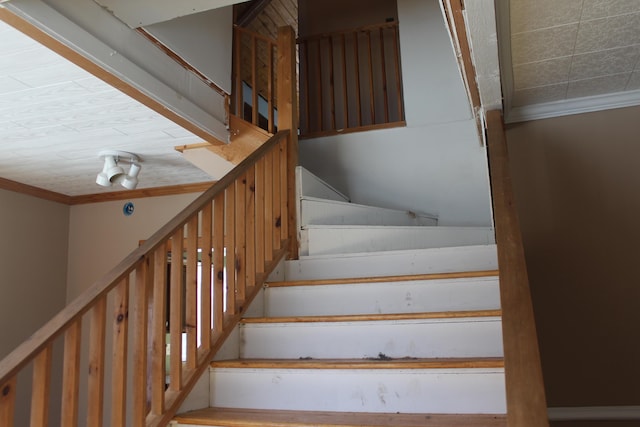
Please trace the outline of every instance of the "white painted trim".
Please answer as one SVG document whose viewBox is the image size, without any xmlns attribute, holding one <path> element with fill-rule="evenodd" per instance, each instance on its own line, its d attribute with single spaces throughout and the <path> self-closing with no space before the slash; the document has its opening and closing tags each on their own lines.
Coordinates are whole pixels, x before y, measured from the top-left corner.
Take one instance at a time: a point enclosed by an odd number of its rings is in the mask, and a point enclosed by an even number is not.
<svg viewBox="0 0 640 427">
<path fill-rule="evenodd" d="M 505 116 L 505 123 L 512 123 L 556 117 L 611 109 L 628 107 L 640 105 L 640 90 L 635 90 L 609 94 L 580 98 L 512 108 L 506 111 Z"/>
<path fill-rule="evenodd" d="M 550 421 L 588 420 L 640 420 L 640 406 L 593 406 L 589 407 L 552 407 L 548 408 L 548 416 Z"/>
</svg>

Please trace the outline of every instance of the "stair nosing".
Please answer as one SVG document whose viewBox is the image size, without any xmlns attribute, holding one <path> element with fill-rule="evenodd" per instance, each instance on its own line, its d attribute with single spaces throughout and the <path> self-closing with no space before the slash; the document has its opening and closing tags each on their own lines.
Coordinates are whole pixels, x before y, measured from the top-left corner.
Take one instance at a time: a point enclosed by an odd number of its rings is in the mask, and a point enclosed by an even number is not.
<svg viewBox="0 0 640 427">
<path fill-rule="evenodd" d="M 489 309 L 487 310 L 470 310 L 435 312 L 405 313 L 377 314 L 334 315 L 318 316 L 293 316 L 271 317 L 249 317 L 241 319 L 240 324 L 265 324 L 288 323 L 328 323 L 351 322 L 384 321 L 409 320 L 451 319 L 464 319 L 481 318 L 502 317 L 502 309 Z"/>
<path fill-rule="evenodd" d="M 317 279 L 267 282 L 264 287 L 270 288 L 299 286 L 334 285 L 379 283 L 392 282 L 421 281 L 453 279 L 478 278 L 499 277 L 499 270 L 493 269 L 491 270 L 481 270 L 465 272 L 457 272 L 435 273 L 407 275 L 381 276 L 329 279 Z"/>
<path fill-rule="evenodd" d="M 310 358 L 292 359 L 238 359 L 214 361 L 210 364 L 210 368 L 257 369 L 330 370 L 427 370 L 464 369 L 504 369 L 504 357 L 452 358 L 398 358 L 388 359 L 382 353 L 379 358 L 357 359 L 314 359 Z"/>
<path fill-rule="evenodd" d="M 375 427 L 389 426 L 391 421 L 396 427 L 413 427 L 424 426 L 426 422 L 435 427 L 451 427 L 463 425 L 469 427 L 506 426 L 506 414 L 446 414 L 400 413 L 344 412 L 316 411 L 278 410 L 268 410 L 237 408 L 227 408 L 215 407 L 197 410 L 178 415 L 173 419 L 181 423 L 197 425 L 222 425 L 226 427 Z"/>
</svg>

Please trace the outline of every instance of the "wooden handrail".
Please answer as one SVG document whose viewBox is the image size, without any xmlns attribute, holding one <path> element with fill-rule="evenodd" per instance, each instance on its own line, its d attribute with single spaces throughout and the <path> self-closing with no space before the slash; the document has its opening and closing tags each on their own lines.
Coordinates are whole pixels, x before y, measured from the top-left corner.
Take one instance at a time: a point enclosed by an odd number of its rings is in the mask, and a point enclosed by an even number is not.
<svg viewBox="0 0 640 427">
<path fill-rule="evenodd" d="M 510 177 L 507 146 L 501 111 L 496 110 L 487 112 L 487 135 L 498 257 L 501 301 L 507 401 L 507 418 L 509 427 L 544 427 L 549 425 L 548 420 L 544 385 L 532 302 L 520 229 Z"/>
<path fill-rule="evenodd" d="M 290 202 L 287 180 L 295 176 L 286 153 L 291 152 L 291 131 L 285 130 L 277 133 L 164 226 L 33 335 L 0 362 L 0 418 L 5 426 L 12 426 L 16 402 L 16 377 L 27 365 L 35 360 L 31 413 L 32 425 L 40 425 L 48 419 L 50 394 L 62 394 L 61 423 L 67 427 L 85 423 L 79 419 L 79 395 L 87 395 L 87 422 L 100 426 L 105 412 L 109 414 L 112 426 L 125 425 L 128 416 L 134 417 L 134 424 L 161 425 L 168 422 L 259 290 L 270 272 L 285 254 L 295 227 L 286 227 Z M 62 390 L 50 390 L 52 372 L 51 355 L 53 342 L 64 334 L 64 361 Z M 271 249 L 262 259 L 257 257 L 256 241 L 268 242 Z M 271 219 L 260 227 L 246 228 L 244 218 L 252 218 Z M 172 345 L 169 370 L 165 365 L 165 345 L 167 332 Z M 198 250 L 202 256 L 202 292 L 197 289 Z M 265 198 L 271 213 L 257 211 L 255 200 Z M 186 365 L 181 359 L 181 336 L 187 334 Z M 182 257 L 174 255 L 168 263 L 169 245 L 174 252 L 186 252 L 186 267 Z M 134 408 L 127 415 L 127 392 L 133 393 Z M 277 172 L 257 165 L 267 160 L 277 166 Z M 104 368 L 111 365 L 111 377 L 105 385 Z M 127 372 L 135 376 L 133 387 L 127 385 Z M 82 337 L 81 330 L 85 324 L 91 331 L 88 337 Z M 79 379 L 84 372 L 90 372 L 86 384 Z M 171 303 L 167 314 L 166 298 L 170 293 Z M 81 354 L 86 351 L 88 356 L 83 367 Z M 129 323 L 130 305 L 135 322 Z M 225 297 L 223 286 L 225 282 L 230 288 Z M 108 394 L 112 406 L 104 405 Z M 133 368 L 127 366 L 130 357 L 134 362 Z M 112 334 L 112 340 L 105 340 L 106 334 Z M 133 344 L 129 350 L 128 342 L 131 336 Z M 182 268 L 187 269 L 184 283 Z M 199 298 L 202 310 L 196 309 Z M 113 308 L 107 310 L 107 300 Z"/>
<path fill-rule="evenodd" d="M 301 113 L 300 133 L 302 137 L 318 136 L 338 133 L 350 130 L 359 130 L 392 123 L 400 125 L 404 123 L 402 80 L 400 65 L 399 34 L 397 21 L 360 27 L 350 30 L 325 33 L 299 38 L 300 70 L 300 101 Z"/>
</svg>

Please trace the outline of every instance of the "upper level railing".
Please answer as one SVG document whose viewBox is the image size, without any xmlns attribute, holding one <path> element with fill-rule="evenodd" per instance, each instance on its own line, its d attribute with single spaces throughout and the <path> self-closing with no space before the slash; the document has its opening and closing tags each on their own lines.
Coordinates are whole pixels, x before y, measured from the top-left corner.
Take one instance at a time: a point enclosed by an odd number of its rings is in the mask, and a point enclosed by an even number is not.
<svg viewBox="0 0 640 427">
<path fill-rule="evenodd" d="M 508 426 L 549 427 L 546 401 L 535 321 L 521 235 L 512 187 L 508 161 L 507 145 L 500 110 L 487 112 L 487 134 L 498 257 L 502 316 L 506 385 L 507 409 Z"/>
<path fill-rule="evenodd" d="M 397 21 L 349 30 L 299 38 L 300 74 L 300 136 L 311 136 L 329 134 L 350 130 L 364 130 L 379 127 L 396 126 L 404 124 L 404 114 L 398 26 Z"/>
<path fill-rule="evenodd" d="M 231 113 L 271 133 L 277 131 L 277 92 L 276 88 L 277 78 L 276 68 L 277 50 L 277 45 L 276 41 L 241 27 L 235 27 L 234 35 L 233 68 L 233 80 L 234 88 L 231 100 Z"/>
<path fill-rule="evenodd" d="M 295 179 L 288 160 L 290 132 L 282 130 L 191 204 L 0 363 L 0 426 L 9 427 L 19 418 L 19 425 L 28 425 L 22 414 L 14 420 L 15 412 L 29 407 L 28 423 L 32 426 L 46 426 L 53 404 L 60 404 L 59 426 L 123 426 L 128 418 L 136 425 L 163 425 L 168 422 L 260 288 L 270 271 L 287 251 L 289 239 L 295 239 L 295 228 L 288 223 L 289 201 L 287 179 Z M 56 341 L 62 339 L 63 366 L 53 366 L 52 357 Z M 52 389 L 52 371 L 62 369 L 61 389 Z M 18 401 L 20 387 L 31 388 L 27 402 Z M 86 410 L 86 419 L 79 421 L 79 415 Z M 182 349 L 182 339 L 186 334 L 186 348 Z"/>
</svg>

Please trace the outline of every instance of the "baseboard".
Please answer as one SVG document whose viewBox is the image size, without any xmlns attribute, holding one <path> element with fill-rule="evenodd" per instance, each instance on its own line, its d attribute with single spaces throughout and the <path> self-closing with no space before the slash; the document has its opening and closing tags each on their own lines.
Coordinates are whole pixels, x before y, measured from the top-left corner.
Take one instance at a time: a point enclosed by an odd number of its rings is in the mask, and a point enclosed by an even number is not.
<svg viewBox="0 0 640 427">
<path fill-rule="evenodd" d="M 596 420 L 640 420 L 640 406 L 592 406 L 588 407 L 552 407 L 548 408 L 548 416 L 550 421 Z"/>
</svg>

